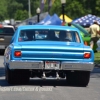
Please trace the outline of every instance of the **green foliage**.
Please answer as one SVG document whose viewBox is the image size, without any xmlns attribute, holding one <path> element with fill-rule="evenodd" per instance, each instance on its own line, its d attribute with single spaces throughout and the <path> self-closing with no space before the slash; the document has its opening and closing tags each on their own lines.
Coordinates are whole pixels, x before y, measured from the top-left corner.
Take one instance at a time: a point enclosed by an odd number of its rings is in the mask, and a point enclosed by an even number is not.
<svg viewBox="0 0 100 100">
<path fill-rule="evenodd" d="M 95 14 L 96 16 L 100 16 L 100 0 L 66 0 L 65 10 L 65 14 L 72 18 L 73 19 L 75 19 L 88 14 L 90 13 L 91 14 Z M 28 18 L 28 0 L 0 0 L 0 20 L 8 19 L 9 17 L 9 19 L 14 18 L 18 20 L 23 20 L 27 18 Z M 61 3 L 60 0 L 55 0 L 55 1 L 49 13 L 52 15 L 55 13 L 59 15 L 59 17 L 62 13 Z M 36 13 L 36 10 L 39 6 L 40 8 L 40 0 L 30 0 L 31 2 L 31 14 L 33 17 Z M 49 0 L 46 0 L 45 9 L 44 7 L 44 12 L 47 12 L 48 10 L 48 3 L 47 1 Z"/>
<path fill-rule="evenodd" d="M 84 15 L 85 15 L 85 11 L 82 4 L 78 1 L 72 1 L 74 2 L 70 2 L 68 6 L 66 3 L 66 15 L 72 16 L 71 17 L 71 18 L 75 18 L 80 17 Z"/>
<path fill-rule="evenodd" d="M 96 52 L 95 55 L 95 63 L 100 63 L 100 51 L 98 52 Z"/>
<path fill-rule="evenodd" d="M 15 1 L 17 0 L 7 0 L 10 1 L 6 4 L 8 4 L 7 8 L 7 12 L 9 16 L 9 18 L 14 18 L 14 16 L 17 11 L 18 10 L 22 10 L 23 6 L 24 5 Z"/>
<path fill-rule="evenodd" d="M 1 0 L 3 1 L 0 0 L 0 21 L 4 20 L 7 16 L 7 9 L 6 0 Z"/>
<path fill-rule="evenodd" d="M 14 16 L 15 20 L 24 20 L 28 18 L 28 12 L 26 10 L 22 11 L 23 10 L 17 10 L 15 14 L 15 18 Z"/>
</svg>

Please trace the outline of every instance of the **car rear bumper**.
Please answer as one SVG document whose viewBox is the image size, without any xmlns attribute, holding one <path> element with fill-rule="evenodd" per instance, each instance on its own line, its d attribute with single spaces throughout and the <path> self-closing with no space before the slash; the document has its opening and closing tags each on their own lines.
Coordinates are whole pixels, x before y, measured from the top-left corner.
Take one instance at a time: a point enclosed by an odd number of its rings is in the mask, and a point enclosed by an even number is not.
<svg viewBox="0 0 100 100">
<path fill-rule="evenodd" d="M 55 69 L 53 70 L 81 70 L 88 71 L 92 71 L 94 67 L 94 63 L 90 62 L 70 62 L 62 61 L 61 63 L 60 61 L 60 65 L 59 68 L 55 68 L 57 69 L 53 68 L 49 68 L 48 70 Z M 40 69 L 45 70 L 46 69 L 47 70 L 47 68 L 45 68 L 45 67 L 44 61 L 26 61 L 28 60 L 22 61 L 24 60 L 18 61 L 13 60 L 8 63 L 10 64 L 8 64 L 10 69 Z"/>
<path fill-rule="evenodd" d="M 0 45 L 0 50 L 3 50 L 7 47 L 5 45 Z"/>
</svg>

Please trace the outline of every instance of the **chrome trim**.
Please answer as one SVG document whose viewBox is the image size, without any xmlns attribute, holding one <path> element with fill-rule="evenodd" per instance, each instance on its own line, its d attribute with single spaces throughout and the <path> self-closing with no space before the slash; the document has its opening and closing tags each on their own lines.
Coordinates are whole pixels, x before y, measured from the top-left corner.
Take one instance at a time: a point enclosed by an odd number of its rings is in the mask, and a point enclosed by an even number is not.
<svg viewBox="0 0 100 100">
<path fill-rule="evenodd" d="M 43 61 L 34 61 L 22 60 L 16 61 L 18 60 L 11 60 L 9 63 L 9 69 L 43 69 L 44 67 Z"/>
<path fill-rule="evenodd" d="M 44 69 L 45 71 L 45 66 L 44 68 L 45 64 L 44 66 L 44 61 L 39 61 L 35 60 L 37 61 L 33 60 L 35 61 L 23 60 L 11 60 L 8 65 L 9 65 L 9 68 L 12 69 Z M 56 70 L 81 70 L 88 71 L 92 71 L 94 67 L 94 63 L 92 62 L 70 62 L 62 61 L 61 63 L 61 67 L 60 65 L 59 69 Z M 52 69 L 47 69 L 50 70 Z"/>
<path fill-rule="evenodd" d="M 64 70 L 81 70 L 88 71 L 92 71 L 94 67 L 94 63 L 92 62 L 67 62 L 63 61 L 62 63 L 61 61 L 61 69 Z"/>
</svg>

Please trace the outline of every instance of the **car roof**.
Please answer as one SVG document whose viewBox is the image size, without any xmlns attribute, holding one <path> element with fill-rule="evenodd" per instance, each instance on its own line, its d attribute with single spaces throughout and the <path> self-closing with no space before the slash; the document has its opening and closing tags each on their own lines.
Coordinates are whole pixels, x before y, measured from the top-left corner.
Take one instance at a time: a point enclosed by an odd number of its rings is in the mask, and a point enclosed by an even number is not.
<svg viewBox="0 0 100 100">
<path fill-rule="evenodd" d="M 10 28 L 14 28 L 14 26 L 10 25 L 4 25 L 0 24 L 1 29 L 2 28 L 5 27 Z"/>
<path fill-rule="evenodd" d="M 3 25 L 3 27 L 14 28 L 14 26 L 10 25 Z"/>
<path fill-rule="evenodd" d="M 63 30 L 67 30 L 76 31 L 80 31 L 76 28 L 68 26 L 64 26 L 52 25 L 25 25 L 23 26 L 19 26 L 18 28 L 19 30 L 28 29 L 52 29 Z"/>
</svg>

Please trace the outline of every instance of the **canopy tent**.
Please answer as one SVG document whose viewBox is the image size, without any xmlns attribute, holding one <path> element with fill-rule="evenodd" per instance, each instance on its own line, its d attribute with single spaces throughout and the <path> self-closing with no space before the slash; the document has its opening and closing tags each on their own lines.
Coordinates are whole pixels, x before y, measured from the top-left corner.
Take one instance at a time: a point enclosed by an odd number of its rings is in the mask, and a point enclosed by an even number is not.
<svg viewBox="0 0 100 100">
<path fill-rule="evenodd" d="M 48 14 L 43 20 L 36 24 L 38 25 L 42 25 L 52 17 Z"/>
<path fill-rule="evenodd" d="M 58 16 L 57 14 L 53 14 L 55 15 L 51 16 L 51 18 L 46 21 L 43 25 L 61 25 L 61 20 Z"/>
<path fill-rule="evenodd" d="M 81 17 L 73 21 L 72 22 L 72 23 L 76 23 L 81 25 L 82 26 L 88 26 L 92 25 L 95 20 L 99 23 L 97 24 L 100 24 L 100 17 L 98 17 L 94 15 L 88 14 L 88 15 Z"/>
<path fill-rule="evenodd" d="M 70 18 L 66 15 L 64 15 L 65 21 L 68 23 L 72 22 L 72 19 Z M 61 14 L 59 18 L 62 20 L 63 20 L 63 14 L 62 16 Z"/>
<path fill-rule="evenodd" d="M 16 27 L 24 25 L 32 25 L 37 23 L 37 15 L 34 16 L 23 21 L 19 24 L 15 25 L 15 27 Z M 39 19 L 40 17 L 40 21 L 42 21 L 48 14 L 48 12 L 44 12 L 46 13 L 41 13 Z"/>
</svg>

